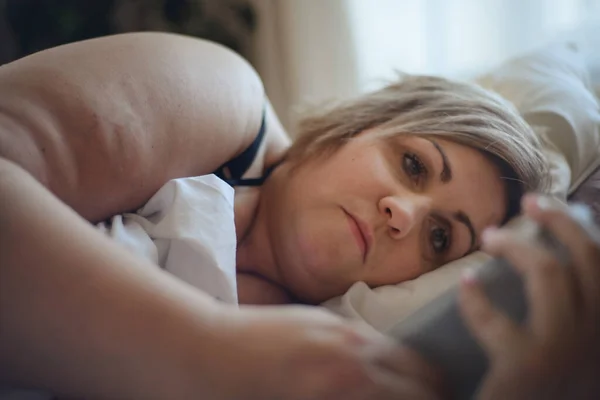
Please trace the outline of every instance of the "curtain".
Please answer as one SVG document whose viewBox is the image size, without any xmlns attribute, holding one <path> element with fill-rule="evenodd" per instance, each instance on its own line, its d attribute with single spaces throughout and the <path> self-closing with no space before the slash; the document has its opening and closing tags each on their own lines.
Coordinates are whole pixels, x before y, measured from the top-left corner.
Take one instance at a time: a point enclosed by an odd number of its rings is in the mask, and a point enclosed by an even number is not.
<svg viewBox="0 0 600 400">
<path fill-rule="evenodd" d="M 432 74 L 463 78 L 476 75 L 509 58 L 553 40 L 578 27 L 593 24 L 600 26 L 600 0 L 289 0 L 253 0 L 256 5 L 258 30 L 255 47 L 256 66 L 264 80 L 267 91 L 283 121 L 288 128 L 294 125 L 296 113 L 306 106 L 354 95 L 378 87 L 394 77 L 397 70 L 413 73 Z"/>
<path fill-rule="evenodd" d="M 355 82 L 357 75 L 349 7 L 346 0 L 254 0 L 253 4 L 257 14 L 257 28 L 253 62 L 263 79 L 268 95 L 285 127 L 293 125 L 299 106 L 308 103 L 316 103 L 332 98 L 347 97 L 356 93 L 357 86 Z"/>
</svg>

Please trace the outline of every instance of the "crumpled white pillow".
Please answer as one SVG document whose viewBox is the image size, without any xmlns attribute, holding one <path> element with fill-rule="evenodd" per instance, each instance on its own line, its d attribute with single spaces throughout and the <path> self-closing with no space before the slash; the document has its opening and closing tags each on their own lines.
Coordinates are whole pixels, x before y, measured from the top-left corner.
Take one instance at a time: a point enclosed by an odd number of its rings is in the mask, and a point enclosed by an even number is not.
<svg viewBox="0 0 600 400">
<path fill-rule="evenodd" d="M 563 200 L 600 165 L 600 114 L 597 100 L 590 90 L 585 56 L 574 42 L 562 42 L 509 61 L 476 81 L 481 85 L 498 93 L 513 103 L 527 122 L 531 124 L 546 144 L 545 152 L 551 166 L 552 184 L 550 192 Z M 356 283 L 342 296 L 327 301 L 323 305 L 329 309 L 344 316 L 361 319 L 380 331 L 387 330 L 445 291 L 459 280 L 461 272 L 466 268 L 480 265 L 490 257 L 481 252 L 476 252 L 417 278 L 400 284 L 372 289 L 362 282 Z"/>
<path fill-rule="evenodd" d="M 479 84 L 498 93 L 513 103 L 527 122 L 532 126 L 543 128 L 537 130 L 541 137 L 563 155 L 570 170 L 569 192 L 573 191 L 600 163 L 599 151 L 600 144 L 598 103 L 592 91 L 585 62 L 585 55 L 579 49 L 576 43 L 569 42 L 551 46 L 541 51 L 515 59 L 497 70 L 479 79 Z"/>
</svg>

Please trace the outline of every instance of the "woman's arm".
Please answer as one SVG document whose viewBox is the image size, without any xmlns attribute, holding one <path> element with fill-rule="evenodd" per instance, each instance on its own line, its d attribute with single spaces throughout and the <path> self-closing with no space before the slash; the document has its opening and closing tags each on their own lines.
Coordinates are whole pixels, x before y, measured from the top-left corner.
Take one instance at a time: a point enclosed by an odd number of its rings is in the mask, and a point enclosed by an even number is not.
<svg viewBox="0 0 600 400">
<path fill-rule="evenodd" d="M 202 293 L 171 277 L 113 243 L 55 198 L 27 173 L 12 163 L 0 159 L 0 296 L 0 385 L 44 388 L 64 395 L 88 398 L 137 398 L 141 399 L 192 398 L 214 395 L 208 382 L 201 381 L 210 375 L 208 362 L 219 358 L 219 340 L 215 335 L 218 318 L 214 313 L 223 309 Z"/>
<path fill-rule="evenodd" d="M 258 131 L 266 99 L 260 78 L 245 60 L 221 46 L 202 40 L 162 33 L 135 33 L 90 40 L 43 51 L 0 68 L 0 155 L 19 164 L 86 219 L 95 221 L 139 207 L 169 179 L 209 173 L 244 150 L 252 141 Z M 267 139 L 277 151 L 285 134 L 278 123 L 279 130 L 271 128 Z"/>
</svg>

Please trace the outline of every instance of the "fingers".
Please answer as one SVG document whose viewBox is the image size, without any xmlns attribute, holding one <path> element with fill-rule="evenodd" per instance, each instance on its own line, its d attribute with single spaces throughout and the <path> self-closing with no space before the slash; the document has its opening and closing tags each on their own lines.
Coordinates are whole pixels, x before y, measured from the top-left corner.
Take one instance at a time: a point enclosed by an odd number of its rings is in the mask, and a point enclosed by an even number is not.
<svg viewBox="0 0 600 400">
<path fill-rule="evenodd" d="M 506 259 L 510 264 L 524 275 L 525 283 L 530 310 L 529 320 L 532 331 L 539 336 L 549 335 L 560 331 L 575 319 L 576 295 L 572 274 L 567 267 L 562 265 L 546 250 L 530 243 L 521 241 L 509 232 L 501 230 L 487 230 L 484 236 L 484 250 L 492 255 Z"/>
<path fill-rule="evenodd" d="M 572 262 L 573 271 L 577 278 L 583 302 L 588 307 L 599 304 L 600 300 L 600 246 L 597 231 L 595 237 L 587 231 L 564 210 L 546 207 L 543 200 L 536 196 L 527 196 L 523 203 L 524 209 L 528 215 L 550 231 L 569 250 Z"/>
<path fill-rule="evenodd" d="M 492 359 L 500 357 L 506 357 L 506 352 L 508 351 L 520 353 L 527 346 L 527 338 L 524 332 L 505 314 L 493 307 L 475 278 L 472 270 L 468 270 L 463 277 L 459 293 L 459 302 L 461 314 L 469 329 L 488 356 Z"/>
<path fill-rule="evenodd" d="M 387 369 L 398 376 L 405 376 L 420 382 L 426 386 L 439 393 L 443 392 L 444 386 L 443 378 L 440 371 L 424 359 L 415 351 L 407 347 L 394 345 L 388 352 L 377 359 L 375 363 Z"/>
</svg>

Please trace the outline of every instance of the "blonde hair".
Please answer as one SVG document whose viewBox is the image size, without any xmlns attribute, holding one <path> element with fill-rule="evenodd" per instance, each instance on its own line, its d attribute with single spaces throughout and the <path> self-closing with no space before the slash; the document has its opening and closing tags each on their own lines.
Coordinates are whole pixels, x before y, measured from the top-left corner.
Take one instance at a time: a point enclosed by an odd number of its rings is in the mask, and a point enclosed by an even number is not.
<svg viewBox="0 0 600 400">
<path fill-rule="evenodd" d="M 297 139 L 289 150 L 287 158 L 300 163 L 307 159 L 333 152 L 343 145 L 345 141 L 366 130 L 377 127 L 381 135 L 388 137 L 403 135 L 415 135 L 423 137 L 438 137 L 477 149 L 490 158 L 499 168 L 507 186 L 508 205 L 506 220 L 520 212 L 519 204 L 521 196 L 527 191 L 543 191 L 547 189 L 549 177 L 547 165 L 541 150 L 541 143 L 532 129 L 520 116 L 511 104 L 497 95 L 473 84 L 453 81 L 438 77 L 405 75 L 402 79 L 383 88 L 327 109 L 302 120 L 299 124 Z"/>
</svg>

